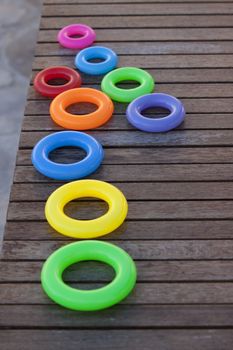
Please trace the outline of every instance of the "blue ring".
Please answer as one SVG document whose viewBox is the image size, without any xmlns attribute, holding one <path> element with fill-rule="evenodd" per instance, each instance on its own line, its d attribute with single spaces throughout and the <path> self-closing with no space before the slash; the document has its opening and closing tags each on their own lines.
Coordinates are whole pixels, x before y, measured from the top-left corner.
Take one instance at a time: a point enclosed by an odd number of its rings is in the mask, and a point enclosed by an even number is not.
<svg viewBox="0 0 233 350">
<path fill-rule="evenodd" d="M 135 127 L 143 131 L 150 132 L 165 132 L 175 128 L 183 122 L 185 115 L 185 110 L 183 105 L 180 100 L 170 95 L 162 93 L 152 93 L 154 94 L 149 94 L 139 97 L 130 103 L 127 109 L 126 114 L 128 121 Z M 171 111 L 171 112 L 168 116 L 158 119 L 147 118 L 141 114 L 143 110 L 152 107 L 160 107 L 165 108 Z"/>
<path fill-rule="evenodd" d="M 76 56 L 75 59 L 75 66 L 81 71 L 87 74 L 94 75 L 101 75 L 106 73 L 112 70 L 116 67 L 118 62 L 118 58 L 115 52 L 112 50 L 108 48 L 100 46 L 92 46 L 94 47 L 89 47 L 80 51 Z M 94 63 L 88 61 L 92 59 L 104 59 L 104 62 Z"/>
<path fill-rule="evenodd" d="M 84 133 L 75 131 L 63 131 L 48 135 L 39 141 L 35 146 L 32 152 L 32 163 L 37 170 L 44 175 L 53 179 L 60 180 L 71 180 L 83 178 L 92 173 L 100 166 L 104 156 L 104 152 L 100 143 L 93 137 Z M 69 146 L 79 147 L 86 151 L 87 154 L 85 158 L 78 162 L 66 164 L 55 163 L 49 159 L 49 153 L 54 150 L 61 147 L 64 147 Z"/>
</svg>

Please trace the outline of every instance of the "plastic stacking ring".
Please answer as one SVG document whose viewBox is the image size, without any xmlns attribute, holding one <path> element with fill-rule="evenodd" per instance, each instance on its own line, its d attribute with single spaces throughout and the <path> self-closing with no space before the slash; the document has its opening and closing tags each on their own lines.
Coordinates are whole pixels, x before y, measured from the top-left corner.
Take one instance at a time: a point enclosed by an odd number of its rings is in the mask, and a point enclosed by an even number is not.
<svg viewBox="0 0 233 350">
<path fill-rule="evenodd" d="M 48 177 L 59 180 L 71 180 L 83 178 L 92 173 L 99 167 L 103 159 L 104 153 L 101 144 L 93 137 L 84 133 L 75 131 L 63 131 L 61 132 L 54 133 L 45 137 L 38 142 L 34 148 L 32 154 L 32 162 L 34 166 L 39 172 Z M 68 146 L 71 146 L 83 148 L 87 154 L 85 158 L 78 162 L 67 164 L 55 163 L 49 159 L 49 153 L 55 149 Z"/>
<path fill-rule="evenodd" d="M 65 184 L 53 192 L 48 199 L 45 208 L 45 215 L 50 225 L 57 231 L 64 235 L 75 238 L 82 239 L 86 239 L 98 237 L 105 235 L 113 231 L 123 223 L 127 214 L 128 208 L 127 202 L 122 192 L 114 186 L 106 182 L 94 180 L 80 180 Z M 107 213 L 93 220 L 78 220 L 68 217 L 64 212 L 64 208 L 67 203 L 75 199 L 81 198 L 84 197 L 92 197 L 101 199 L 107 202 L 109 206 L 109 209 Z"/>
<path fill-rule="evenodd" d="M 105 74 L 113 69 L 117 66 L 118 59 L 116 53 L 112 50 L 108 48 L 100 46 L 92 46 L 94 47 L 90 47 L 83 50 L 78 53 L 75 59 L 75 66 L 81 71 L 87 74 L 94 75 L 98 75 Z M 96 63 L 88 62 L 92 59 L 103 59 L 104 61 Z"/>
<path fill-rule="evenodd" d="M 185 110 L 183 105 L 180 100 L 170 95 L 161 93 L 155 93 L 142 96 L 138 98 L 131 102 L 127 109 L 126 113 L 128 121 L 135 127 L 143 131 L 152 132 L 163 132 L 168 131 L 175 128 L 183 122 L 185 115 Z M 156 119 L 148 118 L 142 115 L 142 111 L 151 107 L 160 107 L 165 108 L 171 111 L 169 115 L 163 118 Z"/>
<path fill-rule="evenodd" d="M 154 88 L 154 84 L 153 77 L 149 73 L 144 70 L 138 68 L 132 67 L 122 67 L 124 68 L 119 68 L 112 71 L 107 74 L 103 79 L 101 85 L 101 89 L 112 99 L 119 102 L 125 102 L 127 103 L 142 95 L 152 92 Z M 141 86 L 131 89 L 122 89 L 117 87 L 116 84 L 127 80 L 131 80 L 139 82 Z"/>
<path fill-rule="evenodd" d="M 95 31 L 90 27 L 84 24 L 71 24 L 61 29 L 58 34 L 57 39 L 62 46 L 67 48 L 74 49 L 82 49 L 91 45 L 94 41 L 96 37 Z M 74 37 L 78 35 L 82 36 L 80 37 Z"/>
<path fill-rule="evenodd" d="M 106 123 L 111 117 L 113 113 L 114 107 L 112 102 L 107 95 L 102 92 L 101 91 L 89 88 L 78 88 L 66 91 L 56 97 L 52 102 L 50 106 L 50 114 L 53 120 L 59 125 L 63 127 L 68 129 L 79 130 L 86 130 L 96 128 Z M 97 110 L 91 113 L 83 115 L 75 115 L 67 112 L 66 109 L 71 105 L 80 102 L 88 102 L 94 104 L 98 106 Z"/>
<path fill-rule="evenodd" d="M 54 97 L 63 92 L 67 90 L 79 87 L 81 84 L 81 78 L 78 72 L 68 67 L 64 66 L 54 66 L 45 69 L 39 72 L 36 76 L 34 80 L 34 86 L 37 91 L 44 96 L 49 97 Z M 60 85 L 50 85 L 49 82 L 54 79 L 64 79 L 68 81 L 64 84 Z"/>
<path fill-rule="evenodd" d="M 44 264 L 42 269 L 41 276 L 42 286 L 46 294 L 55 302 L 60 305 L 69 309 L 83 311 L 94 311 L 104 309 L 112 306 L 123 300 L 131 292 L 135 285 L 137 274 L 135 264 L 131 257 L 122 249 L 112 244 L 100 241 L 89 240 L 91 241 L 75 242 L 58 249 L 50 256 Z M 63 282 L 62 276 L 63 272 L 71 265 L 75 263 L 90 260 L 100 261 L 109 265 L 114 269 L 116 275 L 112 281 L 104 287 L 92 290 L 82 290 L 73 288 Z"/>
</svg>

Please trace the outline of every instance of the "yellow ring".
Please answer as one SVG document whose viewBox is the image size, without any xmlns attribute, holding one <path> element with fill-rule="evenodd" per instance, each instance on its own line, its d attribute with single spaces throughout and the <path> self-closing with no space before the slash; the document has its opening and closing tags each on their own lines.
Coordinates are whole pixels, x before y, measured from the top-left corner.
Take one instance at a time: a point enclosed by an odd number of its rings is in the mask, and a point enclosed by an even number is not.
<svg viewBox="0 0 233 350">
<path fill-rule="evenodd" d="M 45 210 L 45 215 L 48 222 L 55 230 L 64 235 L 75 238 L 82 239 L 87 239 L 99 237 L 107 234 L 113 231 L 121 225 L 125 219 L 128 211 L 128 207 L 126 199 L 122 192 L 114 186 L 106 182 L 95 180 L 80 180 L 78 181 L 70 182 L 60 187 L 51 194 L 46 203 Z M 107 202 L 109 206 L 107 213 L 93 220 L 78 220 L 68 217 L 64 212 L 64 208 L 67 203 L 75 199 L 81 198 L 82 197 L 93 197 L 101 199 Z"/>
</svg>

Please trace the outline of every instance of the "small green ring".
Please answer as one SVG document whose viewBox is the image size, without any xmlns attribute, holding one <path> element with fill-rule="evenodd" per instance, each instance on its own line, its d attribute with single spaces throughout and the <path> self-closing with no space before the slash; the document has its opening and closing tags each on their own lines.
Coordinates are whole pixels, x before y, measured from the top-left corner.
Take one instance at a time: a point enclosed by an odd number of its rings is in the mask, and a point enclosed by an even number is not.
<svg viewBox="0 0 233 350">
<path fill-rule="evenodd" d="M 132 290 L 136 282 L 136 268 L 133 260 L 124 250 L 112 244 L 101 241 L 89 240 L 88 241 L 76 242 L 60 248 L 50 255 L 44 264 L 42 269 L 41 276 L 42 286 L 47 295 L 55 302 L 60 305 L 69 309 L 84 311 L 93 311 L 108 308 L 124 299 Z M 76 262 L 92 260 L 103 262 L 113 267 L 117 276 L 113 279 L 110 283 L 103 287 L 92 290 L 83 290 L 72 288 L 63 281 L 62 276 L 65 269 Z"/>
<path fill-rule="evenodd" d="M 101 87 L 102 91 L 108 95 L 112 100 L 119 102 L 124 102 L 128 103 L 141 96 L 150 93 L 154 90 L 154 82 L 153 78 L 149 73 L 144 70 L 134 67 L 123 67 L 114 70 L 108 73 L 103 79 L 101 83 Z M 116 84 L 120 82 L 126 80 L 130 80 L 137 81 L 141 84 L 138 87 L 130 89 L 122 89 L 117 87 Z"/>
</svg>

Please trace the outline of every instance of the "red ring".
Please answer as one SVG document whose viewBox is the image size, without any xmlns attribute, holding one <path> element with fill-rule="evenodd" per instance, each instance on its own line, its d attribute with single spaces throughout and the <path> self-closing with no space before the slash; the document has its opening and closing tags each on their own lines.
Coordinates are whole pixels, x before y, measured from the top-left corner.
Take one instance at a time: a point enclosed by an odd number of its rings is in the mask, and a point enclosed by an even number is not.
<svg viewBox="0 0 233 350">
<path fill-rule="evenodd" d="M 45 69 L 39 72 L 36 76 L 34 80 L 34 86 L 37 91 L 44 96 L 49 97 L 54 97 L 63 92 L 67 90 L 75 88 L 80 87 L 82 81 L 80 76 L 78 72 L 68 67 L 64 66 L 54 66 Z M 67 80 L 67 83 L 60 85 L 50 85 L 47 83 L 48 81 L 57 78 L 62 78 Z"/>
</svg>

